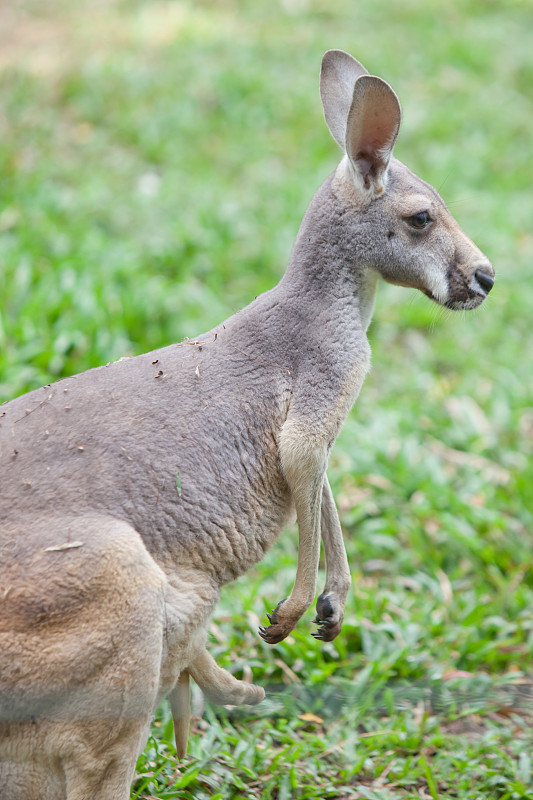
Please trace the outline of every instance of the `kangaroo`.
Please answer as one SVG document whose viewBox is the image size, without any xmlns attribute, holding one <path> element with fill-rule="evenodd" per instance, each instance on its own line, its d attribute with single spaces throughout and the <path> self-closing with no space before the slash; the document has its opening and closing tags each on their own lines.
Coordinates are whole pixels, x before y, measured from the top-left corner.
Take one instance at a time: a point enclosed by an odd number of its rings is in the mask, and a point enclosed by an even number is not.
<svg viewBox="0 0 533 800">
<path fill-rule="evenodd" d="M 259 634 L 271 644 L 288 636 L 315 597 L 321 537 L 326 561 L 325 586 L 317 601 L 317 638 L 330 641 L 340 632 L 350 577 L 339 521 L 326 473 L 329 452 L 364 380 L 371 359 L 367 335 L 378 279 L 421 290 L 432 300 L 451 309 L 473 309 L 484 301 L 494 282 L 493 266 L 457 225 L 437 192 L 392 156 L 402 117 L 399 102 L 390 86 L 343 51 L 330 50 L 323 57 L 320 88 L 326 123 L 344 153 L 339 166 L 317 191 L 303 219 L 287 269 L 279 284 L 212 330 L 193 339 L 81 373 L 8 402 L 0 411 L 0 760 L 2 800 L 127 800 L 137 756 L 144 744 L 153 712 L 163 696 L 170 695 L 180 754 L 186 746 L 189 673 L 214 702 L 253 703 L 263 699 L 263 688 L 239 681 L 216 665 L 205 649 L 207 624 L 223 586 L 260 560 L 295 513 L 299 532 L 298 564 L 292 593 L 278 604 Z"/>
</svg>

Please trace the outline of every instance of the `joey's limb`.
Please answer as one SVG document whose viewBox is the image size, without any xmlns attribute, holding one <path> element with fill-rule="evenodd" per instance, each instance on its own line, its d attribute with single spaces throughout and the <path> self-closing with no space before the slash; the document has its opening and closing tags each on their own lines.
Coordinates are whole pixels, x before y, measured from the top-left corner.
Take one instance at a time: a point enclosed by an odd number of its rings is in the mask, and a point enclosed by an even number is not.
<svg viewBox="0 0 533 800">
<path fill-rule="evenodd" d="M 262 701 L 266 694 L 262 687 L 239 680 L 218 665 L 211 655 L 204 649 L 189 666 L 188 671 L 207 699 L 215 704 L 224 705 L 236 705 L 247 704 L 254 705 Z"/>
<path fill-rule="evenodd" d="M 326 564 L 326 579 L 323 591 L 318 598 L 316 607 L 317 615 L 313 621 L 319 625 L 318 631 L 312 634 L 315 638 L 325 641 L 332 641 L 340 632 L 344 615 L 344 607 L 351 580 L 349 568 L 340 524 L 336 508 L 327 476 L 325 476 L 323 485 L 321 511 L 321 536 L 323 544 Z"/>
<path fill-rule="evenodd" d="M 190 719 L 190 691 L 189 676 L 191 676 L 209 701 L 221 705 L 238 705 L 247 704 L 254 705 L 262 701 L 266 694 L 262 687 L 239 680 L 223 669 L 218 666 L 210 654 L 204 648 L 189 666 L 187 670 L 182 671 L 178 681 L 169 695 L 174 726 L 177 754 L 180 759 L 186 754 Z"/>
<path fill-rule="evenodd" d="M 279 443 L 279 449 L 283 472 L 290 487 L 296 511 L 299 535 L 298 564 L 294 586 L 289 597 L 281 601 L 269 617 L 270 625 L 259 629 L 260 634 L 267 643 L 274 644 L 284 639 L 295 626 L 298 621 L 311 604 L 315 596 L 320 552 L 320 508 L 327 453 L 322 437 L 315 437 L 305 424 L 289 418 L 284 424 Z"/>
</svg>

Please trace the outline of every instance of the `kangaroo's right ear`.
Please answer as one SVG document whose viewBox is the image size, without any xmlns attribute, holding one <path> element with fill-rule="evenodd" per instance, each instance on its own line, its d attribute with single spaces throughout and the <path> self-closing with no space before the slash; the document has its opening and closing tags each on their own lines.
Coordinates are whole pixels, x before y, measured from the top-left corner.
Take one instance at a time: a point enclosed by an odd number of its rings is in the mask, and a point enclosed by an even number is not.
<svg viewBox="0 0 533 800">
<path fill-rule="evenodd" d="M 326 123 L 332 135 L 342 149 L 346 150 L 346 129 L 349 112 L 352 104 L 355 83 L 358 78 L 368 74 L 367 70 L 355 59 L 345 51 L 339 50 L 329 50 L 323 55 L 320 79 L 320 91 Z"/>
<path fill-rule="evenodd" d="M 353 97 L 346 124 L 346 134 L 345 149 L 352 165 L 355 176 L 365 190 L 370 190 L 374 197 L 383 191 L 386 172 L 399 131 L 401 119 L 401 109 L 397 96 L 389 85 L 379 77 L 366 75 L 357 79 L 353 92 Z"/>
</svg>

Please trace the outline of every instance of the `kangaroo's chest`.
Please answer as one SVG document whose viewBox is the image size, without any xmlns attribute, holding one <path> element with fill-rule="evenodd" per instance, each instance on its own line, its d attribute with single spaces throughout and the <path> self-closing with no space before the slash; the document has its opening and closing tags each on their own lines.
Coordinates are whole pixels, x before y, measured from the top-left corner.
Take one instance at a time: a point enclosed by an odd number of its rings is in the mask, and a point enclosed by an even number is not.
<svg viewBox="0 0 533 800">
<path fill-rule="evenodd" d="M 293 503 L 280 464 L 278 439 L 288 408 L 286 393 L 266 384 L 249 387 L 241 393 L 227 389 L 213 392 L 203 403 L 188 407 L 187 411 L 152 433 L 145 447 L 129 452 L 129 462 L 122 459 L 124 491 L 120 494 L 121 504 L 120 515 L 126 515 L 141 534 L 148 548 L 157 560 L 176 564 L 185 561 L 195 568 L 211 573 L 219 584 L 232 580 L 261 559 L 288 521 Z"/>
</svg>

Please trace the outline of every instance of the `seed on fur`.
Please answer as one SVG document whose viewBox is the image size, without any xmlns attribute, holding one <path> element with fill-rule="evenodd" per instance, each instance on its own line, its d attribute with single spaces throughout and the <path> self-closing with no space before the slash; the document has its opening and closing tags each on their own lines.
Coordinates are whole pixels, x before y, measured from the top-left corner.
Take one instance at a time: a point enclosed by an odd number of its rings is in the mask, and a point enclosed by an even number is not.
<svg viewBox="0 0 533 800">
<path fill-rule="evenodd" d="M 80 541 L 75 541 L 73 542 L 66 542 L 62 544 L 50 546 L 44 549 L 44 552 L 56 552 L 76 548 L 83 546 L 83 543 Z"/>
</svg>

